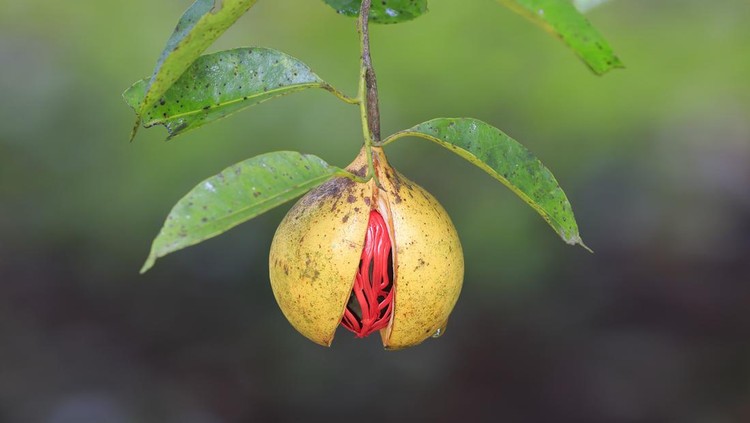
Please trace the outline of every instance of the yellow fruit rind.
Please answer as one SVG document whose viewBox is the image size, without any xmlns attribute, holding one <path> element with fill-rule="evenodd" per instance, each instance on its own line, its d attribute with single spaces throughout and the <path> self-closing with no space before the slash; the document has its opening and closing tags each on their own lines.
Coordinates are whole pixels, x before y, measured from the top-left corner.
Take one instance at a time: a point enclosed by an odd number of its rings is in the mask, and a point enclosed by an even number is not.
<svg viewBox="0 0 750 423">
<path fill-rule="evenodd" d="M 393 250 L 394 286 L 395 294 L 393 316 L 387 328 L 380 331 L 384 347 L 388 349 L 399 349 L 419 344 L 444 326 L 459 296 L 463 280 L 464 263 L 460 241 L 453 225 L 444 209 L 429 193 L 390 167 L 381 149 L 372 150 L 375 170 L 383 190 L 379 189 L 374 179 L 365 183 L 357 183 L 345 178 L 335 178 L 308 193 L 293 206 L 278 228 L 271 247 L 270 262 L 270 279 L 277 302 L 290 323 L 303 335 L 321 345 L 330 346 L 351 293 L 365 239 L 370 210 L 375 209 L 382 215 L 389 229 Z M 363 176 L 368 166 L 364 148 L 346 170 Z"/>
</svg>

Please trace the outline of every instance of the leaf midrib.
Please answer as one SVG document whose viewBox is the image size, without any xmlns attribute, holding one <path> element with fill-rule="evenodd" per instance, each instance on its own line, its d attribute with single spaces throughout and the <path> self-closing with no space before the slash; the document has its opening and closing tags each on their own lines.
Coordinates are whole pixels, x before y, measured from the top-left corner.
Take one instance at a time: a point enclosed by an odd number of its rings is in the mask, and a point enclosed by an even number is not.
<svg viewBox="0 0 750 423">
<path fill-rule="evenodd" d="M 295 190 L 305 188 L 312 184 L 324 179 L 329 178 L 337 174 L 341 170 L 334 167 L 335 171 L 310 180 L 306 183 L 297 185 L 292 189 L 272 195 L 254 204 L 254 205 L 245 207 L 226 215 L 219 217 L 212 221 L 212 223 L 222 222 L 234 216 L 247 212 L 249 209 L 259 207 L 272 201 L 279 197 Z M 214 235 L 222 233 L 227 229 L 229 229 L 243 222 L 242 219 L 240 221 L 224 230 L 212 231 L 201 235 L 197 241 L 192 243 L 184 244 L 186 246 L 193 245 Z M 163 257 L 163 255 L 176 250 L 167 249 L 168 251 L 163 254 L 158 254 L 157 257 Z M 201 228 L 199 225 L 192 233 L 199 232 Z M 173 245 L 178 241 L 174 241 L 166 245 Z M 248 220 L 253 217 L 249 217 L 244 220 Z"/>
<path fill-rule="evenodd" d="M 285 91 L 292 91 L 293 89 L 314 88 L 322 88 L 324 83 L 322 82 L 301 84 L 289 85 L 282 88 L 273 89 L 252 95 L 244 96 L 221 103 L 216 106 L 206 110 L 202 109 L 198 109 L 191 111 L 173 115 L 160 119 L 153 119 L 143 124 L 151 126 L 176 119 L 193 116 L 202 112 L 208 112 L 260 97 L 269 94 L 274 94 Z"/>
<path fill-rule="evenodd" d="M 548 223 L 553 222 L 557 227 L 550 225 L 556 230 L 561 229 L 566 236 L 562 237 L 567 241 L 577 242 L 577 238 L 581 235 L 568 234 L 564 225 L 557 219 L 544 209 L 535 201 L 496 171 L 491 167 L 485 163 L 469 150 L 464 148 L 459 145 L 446 141 L 428 134 L 411 130 L 405 130 L 393 135 L 399 134 L 398 136 L 388 137 L 394 139 L 404 136 L 414 136 L 424 138 L 439 144 L 455 146 L 467 155 L 476 160 L 470 160 L 473 164 L 483 169 L 487 173 L 499 181 L 539 213 Z"/>
</svg>

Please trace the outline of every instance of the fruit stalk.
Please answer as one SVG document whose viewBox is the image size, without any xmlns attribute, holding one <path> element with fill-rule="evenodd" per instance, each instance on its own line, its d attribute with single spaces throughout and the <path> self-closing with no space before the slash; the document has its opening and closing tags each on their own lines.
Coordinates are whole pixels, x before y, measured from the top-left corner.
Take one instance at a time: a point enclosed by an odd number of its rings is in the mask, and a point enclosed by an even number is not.
<svg viewBox="0 0 750 423">
<path fill-rule="evenodd" d="M 363 118 L 363 128 L 366 142 L 378 144 L 381 140 L 378 92 L 376 76 L 371 57 L 369 41 L 369 13 L 371 5 L 371 0 L 363 0 L 361 5 L 358 22 L 358 30 L 360 37 L 361 56 L 360 79 L 360 97 L 362 101 L 360 104 Z"/>
<path fill-rule="evenodd" d="M 365 148 L 368 166 L 367 179 L 374 178 L 377 188 L 383 189 L 376 171 L 372 149 L 374 145 L 379 146 L 381 141 L 378 93 L 376 76 L 370 55 L 369 34 L 369 14 L 371 6 L 371 0 L 362 0 L 358 21 L 358 31 L 360 38 L 360 50 L 361 56 L 359 90 L 358 95 Z"/>
</svg>

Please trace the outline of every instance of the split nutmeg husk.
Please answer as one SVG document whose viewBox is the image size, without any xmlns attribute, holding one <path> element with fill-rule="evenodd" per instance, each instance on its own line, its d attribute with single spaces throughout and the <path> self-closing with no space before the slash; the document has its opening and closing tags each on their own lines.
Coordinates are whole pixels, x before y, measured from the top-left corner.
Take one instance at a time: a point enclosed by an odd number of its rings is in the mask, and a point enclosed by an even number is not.
<svg viewBox="0 0 750 423">
<path fill-rule="evenodd" d="M 270 279 L 275 298 L 287 319 L 303 335 L 320 345 L 329 346 L 340 323 L 361 338 L 379 330 L 385 349 L 398 349 L 417 345 L 429 337 L 442 335 L 449 316 L 460 294 L 464 271 L 463 253 L 457 233 L 447 213 L 434 197 L 421 187 L 403 176 L 389 165 L 381 148 L 373 148 L 373 159 L 376 174 L 383 189 L 379 188 L 374 178 L 363 184 L 344 177 L 337 177 L 306 194 L 289 211 L 275 233 L 270 252 Z M 350 172 L 363 176 L 368 168 L 365 148 L 346 169 Z"/>
</svg>

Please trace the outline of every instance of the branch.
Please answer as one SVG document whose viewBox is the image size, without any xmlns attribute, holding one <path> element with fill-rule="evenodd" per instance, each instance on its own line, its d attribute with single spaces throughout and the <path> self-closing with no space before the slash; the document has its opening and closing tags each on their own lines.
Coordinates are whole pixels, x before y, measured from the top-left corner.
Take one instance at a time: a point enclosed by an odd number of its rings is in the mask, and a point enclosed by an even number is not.
<svg viewBox="0 0 750 423">
<path fill-rule="evenodd" d="M 361 44 L 361 61 L 362 85 L 361 92 L 364 96 L 363 101 L 365 110 L 367 129 L 371 142 L 379 143 L 381 138 L 379 105 L 378 98 L 378 92 L 376 76 L 372 63 L 370 52 L 369 33 L 369 14 L 371 6 L 371 0 L 363 0 L 361 5 L 358 22 Z"/>
</svg>

